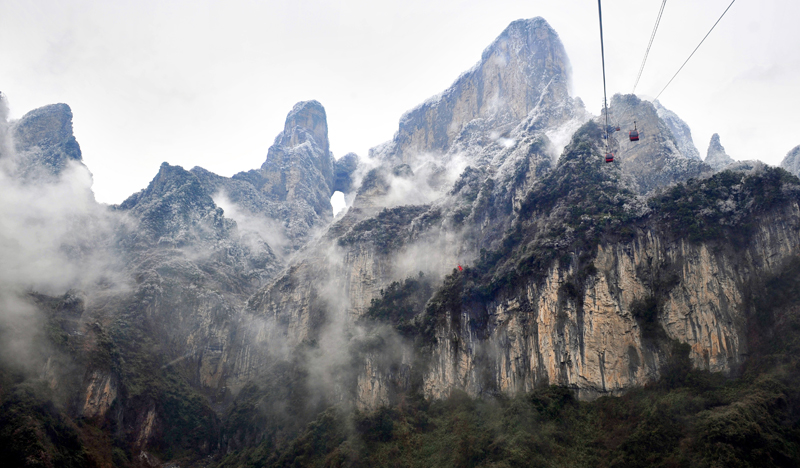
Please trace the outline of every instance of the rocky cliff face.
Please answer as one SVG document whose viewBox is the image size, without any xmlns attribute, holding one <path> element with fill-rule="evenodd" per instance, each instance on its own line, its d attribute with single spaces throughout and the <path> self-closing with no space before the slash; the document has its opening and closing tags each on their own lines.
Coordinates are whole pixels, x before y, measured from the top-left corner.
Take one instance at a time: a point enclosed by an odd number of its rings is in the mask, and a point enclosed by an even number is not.
<svg viewBox="0 0 800 468">
<path fill-rule="evenodd" d="M 724 148 L 721 144 L 719 135 L 716 133 L 712 135 L 707 152 L 705 162 L 715 170 L 721 170 L 730 164 L 736 162 L 731 157 L 727 155 Z"/>
<path fill-rule="evenodd" d="M 354 173 L 358 167 L 359 159 L 355 153 L 349 153 L 334 162 L 334 166 L 335 178 L 333 188 L 334 191 L 339 191 L 346 195 L 351 194 L 356 187 L 355 186 Z"/>
<path fill-rule="evenodd" d="M 694 144 L 691 134 L 691 130 L 687 124 L 676 114 L 670 110 L 663 107 L 659 101 L 654 101 L 653 104 L 658 114 L 659 118 L 665 122 L 677 142 L 677 146 L 683 156 L 690 159 L 701 160 L 699 152 Z"/>
<path fill-rule="evenodd" d="M 435 398 L 444 398 L 451 388 L 461 388 L 475 395 L 496 392 L 511 394 L 553 384 L 573 388 L 586 398 L 607 394 L 618 394 L 632 387 L 641 386 L 657 378 L 669 354 L 651 341 L 645 324 L 637 319 L 640 309 L 654 293 L 650 279 L 641 275 L 662 268 L 673 270 L 675 284 L 667 293 L 654 319 L 668 337 L 691 345 L 693 364 L 698 368 L 727 373 L 734 371 L 747 355 L 746 294 L 751 274 L 768 276 L 800 252 L 797 237 L 798 204 L 793 204 L 784 212 L 768 217 L 755 237 L 753 245 L 741 258 L 726 258 L 715 253 L 716 245 L 669 242 L 650 230 L 632 243 L 600 247 L 593 261 L 597 271 L 576 298 L 565 295 L 564 288 L 579 272 L 559 264 L 549 271 L 542 284 L 528 284 L 492 301 L 486 310 L 487 322 L 481 331 L 474 328 L 466 311 L 459 317 L 447 316 L 443 327 L 437 328 L 431 363 L 424 378 L 425 394 Z"/>
<path fill-rule="evenodd" d="M 755 187 L 777 174 L 768 169 L 746 175 L 733 173 L 694 185 L 702 192 L 687 194 L 682 186 L 674 189 L 653 204 L 652 212 L 636 207 L 638 199 L 625 188 L 617 168 L 589 169 L 599 161 L 604 146 L 597 133 L 593 151 L 582 153 L 587 139 L 574 141 L 555 170 L 539 183 L 541 194 L 560 193 L 569 194 L 551 206 L 546 198 L 530 197 L 520 208 L 540 212 L 534 223 L 520 218 L 518 222 L 531 226 L 506 238 L 506 245 L 519 234 L 523 240 L 503 257 L 511 265 L 491 267 L 491 253 L 463 272 L 454 271 L 418 318 L 426 344 L 417 359 L 407 357 L 407 351 L 395 355 L 395 365 L 406 371 L 391 376 L 374 371 L 378 367 L 368 356 L 358 392 L 367 408 L 391 399 L 397 388 L 416 389 L 433 398 L 444 398 L 453 387 L 477 396 L 496 393 L 511 394 L 553 384 L 570 387 L 586 398 L 619 393 L 657 378 L 669 356 L 668 340 L 690 344 L 694 366 L 725 374 L 735 371 L 748 353 L 748 296 L 754 277 L 769 277 L 800 253 L 797 180 L 776 184 L 773 193 L 795 193 L 774 208 L 758 213 L 757 228 L 741 239 L 731 234 L 728 241 L 742 244 L 734 249 L 717 238 L 705 240 L 675 234 L 675 228 L 685 234 L 687 219 L 676 220 L 675 196 L 682 199 L 678 206 L 693 206 L 691 217 L 708 217 L 711 224 L 738 232 L 737 220 L 752 213 Z M 625 219 L 639 219 L 635 230 L 589 249 L 577 230 L 608 240 L 606 229 L 619 234 L 613 223 Z M 574 194 L 583 190 L 615 200 L 619 210 L 612 209 L 598 218 L 596 209 L 585 205 L 587 197 Z M 588 188 L 568 178 L 574 171 L 590 181 Z M 398 375 L 423 374 L 417 382 L 398 380 Z M 487 275 L 497 286 L 486 296 Z M 696 201 L 709 195 L 714 194 L 708 206 Z"/>
<path fill-rule="evenodd" d="M 67 104 L 53 104 L 29 112 L 11 126 L 12 141 L 19 161 L 17 169 L 20 177 L 29 179 L 57 177 L 66 168 L 69 161 L 81 162 L 81 154 L 80 147 L 73 134 L 72 127 L 72 112 Z"/>
<path fill-rule="evenodd" d="M 783 168 L 791 173 L 800 177 L 800 146 L 797 146 L 787 153 L 787 154 L 779 166 Z"/>
<path fill-rule="evenodd" d="M 686 147 L 688 140 L 678 121 L 674 118 L 660 119 L 656 106 L 633 95 L 614 95 L 611 100 L 609 111 L 609 118 L 613 125 L 620 125 L 621 131 L 610 136 L 611 149 L 625 173 L 631 175 L 638 187 L 638 191 L 643 194 L 664 186 L 709 172 L 709 168 L 691 154 L 691 148 L 685 155 L 678 146 Z M 636 127 L 640 136 L 640 141 L 629 141 L 629 134 Z M 681 141 L 676 138 L 667 122 L 671 122 L 680 131 Z M 662 114 L 668 115 L 668 111 L 664 110 Z"/>
<path fill-rule="evenodd" d="M 420 272 L 438 279 L 456 265 L 476 258 L 481 248 L 488 248 L 499 242 L 527 188 L 553 164 L 553 153 L 588 116 L 580 102 L 568 96 L 569 64 L 558 37 L 545 21 L 539 18 L 513 22 L 483 54 L 480 62 L 442 94 L 404 115 L 396 138 L 370 152 L 381 165 L 364 176 L 350 211 L 332 226 L 320 242 L 308 247 L 308 254 L 278 280 L 255 295 L 249 303 L 254 317 L 270 317 L 270 330 L 276 322 L 290 325 L 278 329 L 293 346 L 305 340 L 318 341 L 332 321 L 342 334 L 366 313 L 372 300 L 389 284 Z"/>
<path fill-rule="evenodd" d="M 337 174 L 334 168 L 335 163 L 329 147 L 325 109 L 316 100 L 297 103 L 287 116 L 284 129 L 277 137 L 260 169 L 239 173 L 230 178 L 221 177 L 199 168 L 191 169 L 207 189 L 240 214 L 241 219 L 246 218 L 275 232 L 269 236 L 280 255 L 287 255 L 301 248 L 315 232 L 327 225 L 333 217 L 330 199 L 337 186 L 337 181 L 344 188 L 358 165 L 357 156 L 348 157 L 339 164 Z"/>
<path fill-rule="evenodd" d="M 515 21 L 483 52 L 480 62 L 456 80 L 450 88 L 407 113 L 401 119 L 398 131 L 393 140 L 373 150 L 373 156 L 395 163 L 405 163 L 414 166 L 420 156 L 427 154 L 443 155 L 459 140 L 463 146 L 484 145 L 494 140 L 509 138 L 507 134 L 536 109 L 538 114 L 530 123 L 541 128 L 554 127 L 577 116 L 583 118 L 582 104 L 570 99 L 568 89 L 571 71 L 568 59 L 557 34 L 543 18 Z"/>
</svg>

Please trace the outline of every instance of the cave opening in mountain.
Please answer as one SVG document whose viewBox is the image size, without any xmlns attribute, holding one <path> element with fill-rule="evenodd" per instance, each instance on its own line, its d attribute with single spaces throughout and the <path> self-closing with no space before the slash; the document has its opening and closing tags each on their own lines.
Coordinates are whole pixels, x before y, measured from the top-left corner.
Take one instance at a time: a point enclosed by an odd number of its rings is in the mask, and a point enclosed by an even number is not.
<svg viewBox="0 0 800 468">
<path fill-rule="evenodd" d="M 335 191 L 331 197 L 330 202 L 333 209 L 333 213 L 334 217 L 336 216 L 346 208 L 346 203 L 344 194 L 340 191 Z"/>
</svg>

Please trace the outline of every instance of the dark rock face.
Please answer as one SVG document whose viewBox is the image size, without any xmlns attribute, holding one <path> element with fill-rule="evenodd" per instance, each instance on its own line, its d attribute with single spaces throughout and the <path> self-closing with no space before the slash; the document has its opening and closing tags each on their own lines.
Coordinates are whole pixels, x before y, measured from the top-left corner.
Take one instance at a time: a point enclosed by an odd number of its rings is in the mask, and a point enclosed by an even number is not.
<svg viewBox="0 0 800 468">
<path fill-rule="evenodd" d="M 224 235 L 235 226 L 230 220 L 224 219 L 221 209 L 217 208 L 213 201 L 196 176 L 179 166 L 172 166 L 165 162 L 161 166 L 159 172 L 146 189 L 128 198 L 119 206 L 119 210 L 128 211 L 141 221 L 134 239 L 142 239 L 148 245 L 168 245 L 180 247 L 190 244 L 209 241 L 213 238 Z M 202 230 L 194 230 L 199 225 L 205 226 Z"/>
<path fill-rule="evenodd" d="M 609 109 L 611 121 L 620 126 L 621 132 L 611 134 L 611 148 L 625 173 L 633 177 L 640 193 L 645 194 L 661 187 L 709 172 L 710 168 L 697 159 L 685 156 L 678 147 L 678 142 L 666 122 L 660 118 L 655 106 L 651 102 L 641 100 L 634 95 L 617 95 L 612 97 Z M 640 141 L 629 141 L 629 133 L 635 127 L 639 130 Z"/>
<path fill-rule="evenodd" d="M 117 207 L 117 211 L 126 213 L 136 221 L 135 228 L 123 233 L 120 243 L 125 251 L 136 256 L 167 249 L 204 252 L 198 258 L 214 259 L 215 269 L 223 270 L 230 269 L 226 275 L 238 284 L 232 289 L 243 290 L 263 284 L 279 267 L 279 263 L 269 245 L 255 234 L 239 232 L 235 222 L 224 216 L 224 211 L 215 204 L 207 188 L 195 174 L 180 167 L 163 163 L 158 173 L 146 189 L 130 197 Z"/>
<path fill-rule="evenodd" d="M 64 169 L 69 161 L 81 161 L 81 152 L 80 147 L 73 134 L 71 109 L 65 104 L 53 104 L 28 112 L 18 121 L 13 124 L 12 132 L 15 149 L 20 156 L 20 171 L 24 177 L 34 177 L 40 173 L 54 176 L 58 176 Z"/>
<path fill-rule="evenodd" d="M 724 148 L 721 144 L 719 135 L 716 133 L 712 135 L 707 152 L 705 163 L 712 167 L 716 171 L 721 170 L 730 164 L 734 163 L 736 161 L 729 156 L 728 156 Z"/>
<path fill-rule="evenodd" d="M 335 191 L 340 191 L 345 194 L 349 193 L 354 190 L 354 173 L 358 167 L 359 159 L 355 153 L 349 153 L 335 161 L 334 169 L 335 173 L 335 177 L 333 189 Z"/>
<path fill-rule="evenodd" d="M 796 176 L 800 177 L 800 144 L 787 153 L 787 154 L 780 164 L 780 166 Z"/>
</svg>

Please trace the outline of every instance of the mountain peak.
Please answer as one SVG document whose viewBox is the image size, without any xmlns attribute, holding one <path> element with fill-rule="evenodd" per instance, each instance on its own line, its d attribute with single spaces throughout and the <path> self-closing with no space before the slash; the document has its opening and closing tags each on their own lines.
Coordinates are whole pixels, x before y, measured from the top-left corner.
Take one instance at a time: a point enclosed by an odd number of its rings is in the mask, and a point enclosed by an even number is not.
<svg viewBox="0 0 800 468">
<path fill-rule="evenodd" d="M 70 160 L 81 162 L 82 156 L 79 144 L 74 136 L 72 123 L 73 115 L 71 109 L 67 104 L 60 103 L 44 106 L 30 111 L 12 125 L 13 140 L 16 152 L 21 155 L 20 166 L 21 171 L 27 178 L 36 174 L 49 174 L 49 176 L 58 176 L 65 168 Z"/>
<path fill-rule="evenodd" d="M 536 43 L 542 41 L 548 41 L 554 38 L 558 39 L 558 34 L 543 17 L 538 17 L 527 19 L 518 19 L 509 24 L 506 28 L 484 51 L 482 55 L 482 60 L 486 59 L 499 48 L 503 48 L 508 44 L 515 45 L 516 52 L 522 55 L 525 51 L 520 50 L 520 47 L 526 47 L 531 51 L 536 48 Z"/>
<path fill-rule="evenodd" d="M 288 114 L 285 123 L 284 130 L 278 137 L 274 143 L 289 147 L 294 147 L 307 141 L 309 136 L 313 137 L 315 143 L 327 154 L 329 150 L 328 131 L 326 113 L 324 107 L 316 100 L 298 102 Z"/>
<path fill-rule="evenodd" d="M 403 115 L 393 141 L 372 150 L 375 155 L 407 163 L 413 160 L 416 155 L 427 153 L 444 154 L 464 131 L 474 136 L 476 121 L 487 135 L 494 133 L 503 134 L 511 130 L 538 107 L 543 115 L 548 114 L 547 110 L 572 108 L 568 88 L 572 71 L 566 52 L 557 34 L 542 17 L 514 21 L 483 51 L 480 61 L 471 69 L 464 73 L 446 90 Z"/>
<path fill-rule="evenodd" d="M 730 164 L 735 162 L 725 151 L 724 147 L 720 144 L 720 138 L 718 134 L 714 133 L 711 138 L 707 152 L 705 163 L 712 167 L 715 170 L 720 170 Z"/>
</svg>

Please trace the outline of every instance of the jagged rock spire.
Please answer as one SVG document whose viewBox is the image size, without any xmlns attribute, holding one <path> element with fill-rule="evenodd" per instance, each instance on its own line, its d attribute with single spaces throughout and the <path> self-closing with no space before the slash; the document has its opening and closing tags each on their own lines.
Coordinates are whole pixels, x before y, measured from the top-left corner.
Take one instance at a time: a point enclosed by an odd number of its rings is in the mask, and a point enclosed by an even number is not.
<svg viewBox="0 0 800 468">
<path fill-rule="evenodd" d="M 705 162 L 715 170 L 720 170 L 730 164 L 735 162 L 725 151 L 724 147 L 720 144 L 720 138 L 718 134 L 714 133 L 711 138 L 707 152 Z"/>
<path fill-rule="evenodd" d="M 314 100 L 298 102 L 288 114 L 285 123 L 284 130 L 276 139 L 275 143 L 290 147 L 294 147 L 308 140 L 308 136 L 313 137 L 314 141 L 326 155 L 329 150 L 328 129 L 325 109 L 318 101 Z"/>
<path fill-rule="evenodd" d="M 315 100 L 298 102 L 287 116 L 283 132 L 276 137 L 275 142 L 269 149 L 267 158 L 259 171 L 266 182 L 261 185 L 261 190 L 275 200 L 297 201 L 303 200 L 313 206 L 318 215 L 331 211 L 330 198 L 334 190 L 334 159 L 329 149 L 326 114 L 323 106 Z"/>
</svg>

